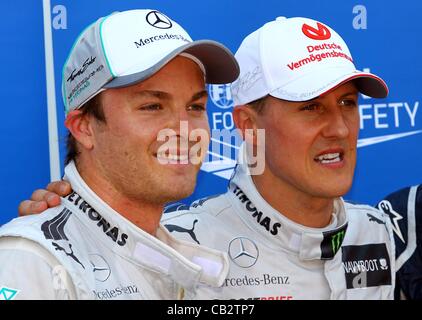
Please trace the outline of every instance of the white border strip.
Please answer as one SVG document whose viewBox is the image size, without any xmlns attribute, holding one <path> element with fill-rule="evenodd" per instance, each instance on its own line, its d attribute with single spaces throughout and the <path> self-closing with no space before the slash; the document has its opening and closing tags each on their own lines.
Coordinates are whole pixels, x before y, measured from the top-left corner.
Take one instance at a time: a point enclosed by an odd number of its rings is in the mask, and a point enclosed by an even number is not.
<svg viewBox="0 0 422 320">
<path fill-rule="evenodd" d="M 49 149 L 50 171 L 50 181 L 61 180 L 59 148 L 56 106 L 56 92 L 55 88 L 54 65 L 53 42 L 52 37 L 51 14 L 51 9 L 50 0 L 43 0 L 44 37 L 45 53 L 46 79 L 48 118 Z"/>
</svg>

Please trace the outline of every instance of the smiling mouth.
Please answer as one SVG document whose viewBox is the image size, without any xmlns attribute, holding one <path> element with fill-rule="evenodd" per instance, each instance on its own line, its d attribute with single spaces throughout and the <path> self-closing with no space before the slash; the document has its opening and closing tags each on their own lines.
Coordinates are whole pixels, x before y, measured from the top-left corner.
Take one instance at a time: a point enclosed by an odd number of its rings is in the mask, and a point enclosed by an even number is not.
<svg viewBox="0 0 422 320">
<path fill-rule="evenodd" d="M 158 150 L 160 151 L 154 154 L 154 155 L 161 164 L 188 164 L 190 159 L 189 153 L 189 149 L 174 149 L 170 150 L 166 149 L 168 150 Z"/>
<path fill-rule="evenodd" d="M 157 161 L 168 163 L 166 162 L 177 163 L 187 163 L 189 159 L 189 156 L 187 155 L 168 154 L 159 154 L 161 155 L 156 155 L 156 158 L 159 160 Z"/>
<path fill-rule="evenodd" d="M 331 164 L 340 163 L 344 158 L 344 153 L 342 152 L 335 152 L 331 153 L 325 153 L 318 156 L 314 158 L 314 162 L 315 161 L 322 164 Z"/>
</svg>

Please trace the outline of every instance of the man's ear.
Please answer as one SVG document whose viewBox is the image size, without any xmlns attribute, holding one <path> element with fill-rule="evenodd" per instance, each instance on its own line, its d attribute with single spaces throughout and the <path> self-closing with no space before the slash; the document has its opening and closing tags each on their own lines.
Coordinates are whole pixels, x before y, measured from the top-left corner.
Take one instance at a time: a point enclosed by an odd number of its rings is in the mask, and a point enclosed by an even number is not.
<svg viewBox="0 0 422 320">
<path fill-rule="evenodd" d="M 67 116 L 65 121 L 65 125 L 72 135 L 82 146 L 87 149 L 92 149 L 94 144 L 93 130 L 91 124 L 93 117 L 87 114 L 83 114 L 81 110 L 74 110 L 69 112 Z"/>
<path fill-rule="evenodd" d="M 249 107 L 245 105 L 234 106 L 233 113 L 233 119 L 235 124 L 239 131 L 242 136 L 243 140 L 254 145 L 256 144 L 256 133 L 258 128 L 256 120 L 257 120 L 257 115 L 256 111 Z M 253 138 L 253 141 L 250 139 Z"/>
</svg>

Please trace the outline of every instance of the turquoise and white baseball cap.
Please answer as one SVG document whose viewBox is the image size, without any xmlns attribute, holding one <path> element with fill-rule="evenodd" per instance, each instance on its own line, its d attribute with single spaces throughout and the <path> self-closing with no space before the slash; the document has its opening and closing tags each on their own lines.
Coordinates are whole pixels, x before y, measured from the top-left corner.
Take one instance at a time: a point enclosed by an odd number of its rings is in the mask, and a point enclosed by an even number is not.
<svg viewBox="0 0 422 320">
<path fill-rule="evenodd" d="M 204 73 L 206 83 L 213 84 L 221 84 L 233 82 L 239 76 L 239 68 L 235 58 L 228 48 L 217 42 L 210 40 L 203 40 L 193 41 L 187 32 L 176 22 L 157 10 L 141 9 L 114 13 L 110 15 L 99 19 L 84 30 L 75 43 L 63 68 L 62 87 L 62 93 L 67 112 L 79 108 L 100 92 L 109 88 L 117 88 L 133 85 L 146 79 L 154 74 L 177 55 L 183 55 L 195 61 L 201 68 Z"/>
</svg>

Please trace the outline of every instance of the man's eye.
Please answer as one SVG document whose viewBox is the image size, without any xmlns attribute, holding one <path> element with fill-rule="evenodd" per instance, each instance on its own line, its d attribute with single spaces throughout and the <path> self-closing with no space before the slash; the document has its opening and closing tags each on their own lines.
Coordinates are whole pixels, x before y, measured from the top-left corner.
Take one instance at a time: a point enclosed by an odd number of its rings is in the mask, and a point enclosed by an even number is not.
<svg viewBox="0 0 422 320">
<path fill-rule="evenodd" d="M 357 106 L 357 102 L 355 100 L 351 99 L 344 99 L 340 101 L 340 105 L 347 107 L 353 107 Z"/>
<path fill-rule="evenodd" d="M 148 104 L 150 105 L 145 105 L 140 107 L 139 110 L 148 111 L 152 111 L 161 110 L 162 108 L 163 107 L 159 104 Z"/>
<path fill-rule="evenodd" d="M 199 111 L 201 112 L 206 110 L 206 108 L 204 104 L 193 104 L 188 107 L 189 112 L 190 111 Z"/>
</svg>

